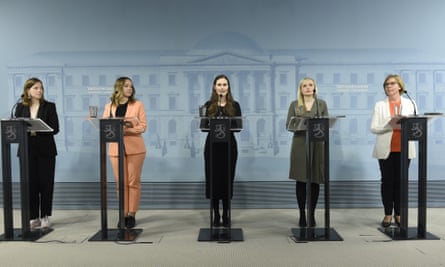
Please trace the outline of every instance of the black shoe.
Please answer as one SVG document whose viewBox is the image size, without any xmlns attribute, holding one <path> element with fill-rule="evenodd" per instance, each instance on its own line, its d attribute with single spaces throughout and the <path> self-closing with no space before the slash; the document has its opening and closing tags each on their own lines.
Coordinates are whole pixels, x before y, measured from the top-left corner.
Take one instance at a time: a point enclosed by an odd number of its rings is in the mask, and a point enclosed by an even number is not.
<svg viewBox="0 0 445 267">
<path fill-rule="evenodd" d="M 125 227 L 127 227 L 128 221 L 128 217 L 125 217 L 124 219 L 124 223 Z M 117 225 L 117 228 L 120 228 L 120 220 Z"/>
<path fill-rule="evenodd" d="M 229 220 L 227 216 L 223 216 L 222 221 L 223 219 L 223 227 L 227 227 L 225 228 L 229 227 Z"/>
<path fill-rule="evenodd" d="M 215 227 L 219 227 L 221 226 L 220 217 L 219 215 L 215 215 L 213 219 L 213 226 Z"/>
<path fill-rule="evenodd" d="M 300 216 L 299 223 L 299 227 L 306 227 L 307 225 L 306 219 L 305 216 Z"/>
<path fill-rule="evenodd" d="M 388 221 L 383 220 L 381 224 L 382 226 L 382 227 L 386 228 L 390 226 L 391 226 L 391 221 L 388 222 Z"/>
<path fill-rule="evenodd" d="M 401 223 L 400 220 L 400 216 L 395 216 L 394 219 L 397 226 L 398 227 L 400 227 Z"/>
<path fill-rule="evenodd" d="M 316 225 L 315 217 L 313 216 L 311 216 L 311 225 L 310 223 L 309 227 L 315 227 Z"/>
<path fill-rule="evenodd" d="M 133 216 L 129 216 L 125 218 L 127 218 L 127 219 L 125 223 L 126 223 L 126 227 L 130 229 L 135 227 L 136 223 L 135 217 Z"/>
</svg>

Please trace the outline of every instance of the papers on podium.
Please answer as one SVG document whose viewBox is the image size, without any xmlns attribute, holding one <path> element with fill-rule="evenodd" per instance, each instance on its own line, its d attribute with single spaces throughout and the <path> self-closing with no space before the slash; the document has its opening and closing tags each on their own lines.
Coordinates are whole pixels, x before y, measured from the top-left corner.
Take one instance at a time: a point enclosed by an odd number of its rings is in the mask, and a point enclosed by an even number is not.
<svg viewBox="0 0 445 267">
<path fill-rule="evenodd" d="M 33 131 L 34 132 L 53 132 L 54 130 L 42 120 L 39 118 L 35 119 L 27 118 L 16 118 L 16 120 L 22 120 L 26 122 L 27 127 L 27 131 L 29 132 Z"/>
<path fill-rule="evenodd" d="M 307 130 L 307 119 L 318 119 L 315 117 L 297 116 L 293 116 L 289 121 L 288 125 L 286 125 L 288 131 L 293 132 L 299 131 L 303 131 Z M 335 116 L 323 116 L 317 118 L 321 119 L 329 119 L 329 128 L 332 128 L 336 122 L 338 118 L 345 118 L 345 116 L 343 115 L 339 115 Z"/>
</svg>

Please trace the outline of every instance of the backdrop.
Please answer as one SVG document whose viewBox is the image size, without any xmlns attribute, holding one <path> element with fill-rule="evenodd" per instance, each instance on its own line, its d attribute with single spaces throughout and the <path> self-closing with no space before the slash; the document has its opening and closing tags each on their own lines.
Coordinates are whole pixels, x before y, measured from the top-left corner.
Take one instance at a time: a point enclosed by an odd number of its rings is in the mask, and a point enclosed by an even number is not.
<svg viewBox="0 0 445 267">
<path fill-rule="evenodd" d="M 237 181 L 286 181 L 288 176 L 291 135 L 284 127 L 289 104 L 295 99 L 299 80 L 306 76 L 315 77 L 319 90 L 319 97 L 327 101 L 330 115 L 346 115 L 331 130 L 331 180 L 379 180 L 378 162 L 371 157 L 375 136 L 368 131 L 374 102 L 384 98 L 382 84 L 386 75 L 393 73 L 402 75 L 410 95 L 418 104 L 419 112 L 443 112 L 445 92 L 445 57 L 443 33 L 445 2 L 438 0 L 376 0 L 372 1 L 358 0 L 228 0 L 224 1 L 206 0 L 124 0 L 95 1 L 87 0 L 0 0 L 0 87 L 3 95 L 0 99 L 1 118 L 9 118 L 12 107 L 22 92 L 23 83 L 28 77 L 37 76 L 44 81 L 46 98 L 56 103 L 62 131 L 56 137 L 59 154 L 57 160 L 56 181 L 61 182 L 86 182 L 99 180 L 99 137 L 95 124 L 87 119 L 89 105 L 98 106 L 100 116 L 111 94 L 115 79 L 122 75 L 132 77 L 138 98 L 144 102 L 148 121 L 148 129 L 144 136 L 148 151 L 142 179 L 149 182 L 204 181 L 203 148 L 205 136 L 197 127 L 198 106 L 209 99 L 213 78 L 222 72 L 229 76 L 235 98 L 240 102 L 244 119 L 244 129 L 237 137 L 240 151 L 237 169 Z M 443 180 L 444 119 L 434 119 L 428 129 L 428 179 Z M 415 177 L 417 165 L 415 160 L 410 169 L 410 175 Z"/>
</svg>

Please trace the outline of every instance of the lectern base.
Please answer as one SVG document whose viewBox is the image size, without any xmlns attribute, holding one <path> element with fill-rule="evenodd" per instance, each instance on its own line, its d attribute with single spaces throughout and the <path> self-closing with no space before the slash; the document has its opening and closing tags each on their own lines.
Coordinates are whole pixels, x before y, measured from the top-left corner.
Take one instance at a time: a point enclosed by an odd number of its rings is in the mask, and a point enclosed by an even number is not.
<svg viewBox="0 0 445 267">
<path fill-rule="evenodd" d="M 295 242 L 318 241 L 343 241 L 343 238 L 332 228 L 314 228 L 308 227 L 310 228 L 292 228 L 291 231 L 293 235 L 294 239 Z"/>
<path fill-rule="evenodd" d="M 201 228 L 199 233 L 198 240 L 199 241 L 216 241 L 222 243 L 234 241 L 244 241 L 242 229 L 238 228 L 215 228 L 211 229 L 207 228 Z"/>
<path fill-rule="evenodd" d="M 88 240 L 89 241 L 134 241 L 139 235 L 144 230 L 140 229 L 107 229 L 109 230 L 102 231 L 102 230 L 98 231 L 95 235 Z"/>
<path fill-rule="evenodd" d="M 426 232 L 424 237 L 419 236 L 417 227 L 408 227 L 408 231 L 404 234 L 399 227 L 386 227 L 388 228 L 379 227 L 378 230 L 390 237 L 393 240 L 439 240 L 440 238 L 430 233 Z"/>
<path fill-rule="evenodd" d="M 6 237 L 6 233 L 0 236 L 0 241 L 35 241 L 49 233 L 53 231 L 53 229 L 51 228 L 43 228 L 45 229 L 40 229 L 32 231 L 29 232 L 24 235 L 23 236 L 22 229 L 13 229 L 13 236 L 9 237 Z"/>
</svg>

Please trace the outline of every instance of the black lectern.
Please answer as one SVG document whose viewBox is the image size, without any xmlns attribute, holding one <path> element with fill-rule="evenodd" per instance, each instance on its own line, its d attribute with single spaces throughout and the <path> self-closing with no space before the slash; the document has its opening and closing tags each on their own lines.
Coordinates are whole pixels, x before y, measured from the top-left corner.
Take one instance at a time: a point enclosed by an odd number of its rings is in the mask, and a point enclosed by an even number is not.
<svg viewBox="0 0 445 267">
<path fill-rule="evenodd" d="M 210 199 L 210 228 L 201 228 L 198 237 L 198 241 L 216 241 L 221 242 L 244 241 L 242 229 L 240 228 L 232 228 L 231 223 L 231 197 L 232 193 L 231 174 L 231 145 L 232 132 L 239 132 L 242 128 L 242 117 L 217 117 L 213 118 L 207 117 L 200 117 L 201 121 L 200 127 L 203 132 L 209 132 L 210 151 L 209 155 L 211 164 L 210 165 L 210 170 L 211 176 L 209 181 Z M 227 227 L 213 227 L 213 194 L 214 188 L 213 161 L 213 148 L 219 144 L 226 144 L 228 159 L 227 172 L 228 176 L 226 181 L 227 185 L 228 213 L 228 219 L 229 221 Z"/>
<path fill-rule="evenodd" d="M 5 120 L 1 120 L 2 148 L 2 161 L 3 183 L 4 222 L 5 233 L 0 236 L 0 240 L 7 241 L 34 241 L 54 230 L 50 228 L 31 230 L 30 225 L 29 180 L 28 131 L 53 131 L 50 127 L 40 119 L 18 118 L 17 119 Z M 20 175 L 21 209 L 21 221 L 22 229 L 13 229 L 13 211 L 11 161 L 11 144 L 16 143 L 19 145 Z"/>
<path fill-rule="evenodd" d="M 395 240 L 415 240 L 419 239 L 438 240 L 438 237 L 426 231 L 426 227 L 427 177 L 427 123 L 428 119 L 439 116 L 431 115 L 420 116 L 404 117 L 400 118 L 401 128 L 401 155 L 400 208 L 400 227 L 395 228 L 391 227 L 384 228 L 380 226 L 379 230 Z M 408 145 L 410 141 L 418 141 L 418 206 L 417 227 L 408 227 L 408 171 L 409 167 L 408 150 Z"/>
<path fill-rule="evenodd" d="M 314 142 L 324 142 L 324 152 L 325 164 L 324 173 L 325 179 L 324 188 L 325 212 L 324 217 L 325 227 L 323 228 L 306 227 L 302 228 L 292 228 L 291 230 L 296 242 L 307 241 L 344 241 L 341 237 L 334 229 L 330 227 L 330 187 L 329 164 L 329 130 L 335 123 L 338 118 L 345 117 L 343 116 L 337 116 L 335 117 L 303 118 L 304 117 L 293 117 L 287 127 L 289 131 L 306 130 L 306 174 L 308 178 L 306 193 L 307 214 L 310 214 L 313 206 L 311 199 L 311 183 L 312 177 L 311 164 L 312 154 L 311 147 Z M 308 221 L 308 225 L 313 225 L 311 216 L 307 216 Z"/>
<path fill-rule="evenodd" d="M 123 118 L 114 118 L 110 119 L 100 119 L 100 159 L 101 209 L 101 228 L 89 241 L 134 241 L 142 231 L 142 229 L 125 229 L 124 198 L 124 161 L 123 157 L 124 153 L 123 132 L 123 127 L 125 122 Z M 119 229 L 109 229 L 107 225 L 107 176 L 106 172 L 107 168 L 106 161 L 107 161 L 106 148 L 106 144 L 110 142 L 118 142 L 118 150 L 119 158 L 118 162 L 119 166 L 119 223 Z"/>
</svg>

